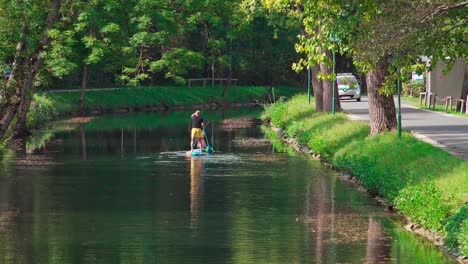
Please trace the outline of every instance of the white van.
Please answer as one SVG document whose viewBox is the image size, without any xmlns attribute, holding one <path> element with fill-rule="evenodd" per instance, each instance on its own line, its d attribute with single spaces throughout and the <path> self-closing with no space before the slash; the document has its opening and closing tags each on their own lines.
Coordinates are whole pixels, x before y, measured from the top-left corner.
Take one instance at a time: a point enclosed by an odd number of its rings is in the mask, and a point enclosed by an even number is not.
<svg viewBox="0 0 468 264">
<path fill-rule="evenodd" d="M 356 99 L 357 102 L 361 101 L 361 91 L 360 86 L 355 76 L 351 73 L 338 73 L 337 76 L 337 81 L 339 96 L 340 99 Z"/>
</svg>

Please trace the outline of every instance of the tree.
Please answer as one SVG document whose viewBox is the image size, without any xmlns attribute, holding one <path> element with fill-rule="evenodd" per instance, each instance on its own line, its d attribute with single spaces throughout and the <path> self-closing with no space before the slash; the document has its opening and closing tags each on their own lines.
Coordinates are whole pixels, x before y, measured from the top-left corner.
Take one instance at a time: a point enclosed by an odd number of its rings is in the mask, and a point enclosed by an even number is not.
<svg viewBox="0 0 468 264">
<path fill-rule="evenodd" d="M 53 27 L 59 16 L 59 12 L 62 4 L 62 0 L 54 0 L 50 1 L 1 1 L 0 6 L 2 7 L 1 20 L 7 20 L 12 27 L 2 32 L 2 39 L 6 40 L 7 47 L 11 47 L 11 43 L 17 42 L 16 49 L 12 65 L 12 73 L 6 88 L 5 101 L 0 112 L 0 139 L 3 138 L 14 117 L 17 113 L 19 108 L 24 112 L 29 106 L 27 98 L 36 76 L 43 66 L 44 60 L 41 54 L 48 48 L 51 39 L 47 33 Z M 15 20 L 18 24 L 15 27 Z"/>
<path fill-rule="evenodd" d="M 306 68 L 312 68 L 312 77 L 316 107 L 317 112 L 332 112 L 332 101 L 333 93 L 338 94 L 337 86 L 333 92 L 333 82 L 335 78 L 332 73 L 332 51 L 336 52 L 339 48 L 331 42 L 329 38 L 330 34 L 335 33 L 334 28 L 339 7 L 334 1 L 289 1 L 263 0 L 263 3 L 270 9 L 281 11 L 290 16 L 295 17 L 302 22 L 302 33 L 299 37 L 298 42 L 295 46 L 297 52 L 306 56 L 297 62 L 293 64 L 293 68 L 299 72 Z M 337 96 L 334 104 L 338 110 L 340 107 L 339 100 Z"/>
<path fill-rule="evenodd" d="M 330 73 L 330 50 L 338 50 L 342 53 L 350 54 L 358 68 L 366 74 L 369 98 L 369 103 L 371 123 L 371 133 L 375 134 L 395 128 L 396 124 L 395 108 L 392 94 L 394 90 L 396 77 L 396 69 L 413 63 L 421 55 L 427 55 L 439 59 L 449 56 L 453 59 L 466 57 L 467 50 L 465 41 L 467 33 L 466 9 L 468 1 L 453 1 L 449 0 L 419 1 L 404 0 L 394 1 L 344 1 L 340 0 L 326 1 L 317 0 L 313 1 L 287 1 L 263 0 L 267 6 L 288 12 L 295 10 L 299 12 L 303 19 L 304 32 L 296 45 L 297 51 L 306 56 L 293 66 L 299 71 L 306 67 L 312 67 L 317 74 L 318 80 L 322 80 L 324 110 L 328 111 L 331 93 L 329 80 L 334 80 Z M 338 34 L 341 39 L 338 48 L 331 43 L 328 38 L 333 33 Z M 320 85 L 315 79 L 315 86 Z M 320 72 L 316 67 L 320 64 Z M 319 106 L 322 102 L 316 101 Z"/>
<path fill-rule="evenodd" d="M 69 23 L 62 23 L 61 27 L 49 33 L 53 38 L 51 50 L 48 54 L 46 62 L 47 66 L 55 77 L 62 78 L 76 70 L 81 77 L 81 88 L 78 108 L 80 112 L 84 112 L 85 102 L 85 96 L 88 83 L 89 69 L 95 66 L 102 71 L 107 70 L 107 65 L 120 64 L 115 68 L 120 69 L 121 59 L 119 59 L 120 48 L 125 44 L 129 36 L 127 27 L 128 17 L 127 9 L 136 3 L 134 1 L 94 0 L 81 3 L 78 7 L 79 11 L 75 18 Z M 74 17 L 71 13 L 68 17 Z"/>
<path fill-rule="evenodd" d="M 433 1 L 420 1 L 401 0 L 397 1 L 376 1 L 368 4 L 360 12 L 361 21 L 351 37 L 350 46 L 355 60 L 367 73 L 367 78 L 371 124 L 371 133 L 376 134 L 396 127 L 395 109 L 392 93 L 393 95 L 398 68 L 411 65 L 422 55 L 432 56 L 436 62 L 440 59 L 450 56 L 452 61 L 458 58 L 466 58 L 467 54 L 466 43 L 466 36 L 468 31 L 466 27 L 467 21 L 466 14 L 468 1 L 453 1 L 449 0 Z"/>
</svg>

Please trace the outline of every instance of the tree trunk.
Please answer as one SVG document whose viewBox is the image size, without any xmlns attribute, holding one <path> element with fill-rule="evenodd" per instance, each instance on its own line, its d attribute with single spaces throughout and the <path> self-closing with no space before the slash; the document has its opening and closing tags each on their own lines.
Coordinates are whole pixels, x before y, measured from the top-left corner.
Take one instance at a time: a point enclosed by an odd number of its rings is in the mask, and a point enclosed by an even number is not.
<svg viewBox="0 0 468 264">
<path fill-rule="evenodd" d="M 82 74 L 82 79 L 80 95 L 79 102 L 79 110 L 80 114 L 84 114 L 85 101 L 85 97 L 87 86 L 88 72 L 88 68 L 86 64 L 83 65 Z"/>
<path fill-rule="evenodd" d="M 332 112 L 333 102 L 332 104 L 333 98 L 333 93 L 335 93 L 335 111 L 338 111 L 341 107 L 341 105 L 339 99 L 338 89 L 337 85 L 335 85 L 335 89 L 333 91 L 333 82 L 336 82 L 336 80 L 323 80 L 322 82 L 323 96 L 323 111 L 326 112 Z M 320 63 L 320 71 L 324 74 L 330 77 L 333 73 L 333 69 L 322 63 L 321 65 Z M 327 57 L 331 62 L 333 59 L 333 55 L 331 50 L 328 50 L 324 52 Z"/>
<path fill-rule="evenodd" d="M 317 75 L 320 71 L 320 67 L 317 63 L 317 65 L 313 66 L 311 70 L 313 91 L 314 95 L 316 110 L 318 112 L 323 112 L 323 90 L 322 81 L 318 79 Z"/>
<path fill-rule="evenodd" d="M 16 71 L 10 80 L 15 86 L 15 89 L 13 95 L 9 96 L 8 100 L 3 107 L 1 112 L 0 127 L 0 139 L 3 138 L 15 115 L 16 115 L 21 104 L 25 107 L 29 107 L 29 103 L 22 103 L 26 97 L 26 93 L 32 85 L 33 81 L 43 62 L 41 58 L 40 59 L 37 52 L 36 55 L 30 60 L 31 66 L 26 65 L 25 67 L 18 67 Z M 27 109 L 24 110 L 27 112 Z"/>
<path fill-rule="evenodd" d="M 391 259 L 391 246 L 380 222 L 376 221 L 377 220 L 371 218 L 369 221 L 367 237 L 365 262 L 366 264 L 371 263 L 384 263 Z"/>
<path fill-rule="evenodd" d="M 379 89 L 387 76 L 388 64 L 381 61 L 377 64 L 377 68 L 369 71 L 366 76 L 368 92 L 369 108 L 370 115 L 371 135 L 375 135 L 385 131 L 391 130 L 395 128 L 397 124 L 394 100 L 392 95 L 379 94 Z"/>
<path fill-rule="evenodd" d="M 86 132 L 82 123 L 80 126 L 80 138 L 82 154 L 82 160 L 85 161 L 87 160 L 87 149 L 86 136 Z"/>
<path fill-rule="evenodd" d="M 323 93 L 323 111 L 326 112 L 331 112 L 332 110 L 332 100 L 333 96 L 332 85 L 332 81 L 330 80 L 324 80 L 322 81 Z M 331 68 L 326 65 L 322 63 L 321 65 L 320 63 L 320 70 L 323 74 L 327 75 L 331 75 L 332 73 L 332 68 Z M 331 58 L 331 53 L 330 51 L 326 51 L 327 56 Z"/>
<path fill-rule="evenodd" d="M 232 72 L 230 69 L 228 79 L 226 82 L 226 86 L 225 84 L 222 94 L 221 101 L 221 103 L 224 107 L 225 103 L 225 97 L 229 88 L 230 88 L 232 80 Z"/>
<path fill-rule="evenodd" d="M 18 110 L 15 129 L 13 136 L 13 138 L 18 139 L 20 139 L 25 138 L 31 134 L 28 129 L 27 124 L 27 114 L 29 110 L 31 102 L 32 102 L 32 94 L 28 93 L 25 93 L 21 99 L 20 102 L 20 106 L 19 104 Z"/>
<path fill-rule="evenodd" d="M 37 74 L 43 64 L 43 60 L 39 55 L 50 43 L 50 39 L 47 32 L 57 20 L 61 4 L 61 0 L 53 0 L 47 17 L 44 33 L 34 54 L 28 59 L 24 59 L 24 53 L 26 49 L 26 43 L 22 41 L 18 43 L 13 66 L 12 74 L 8 82 L 7 86 L 13 88 L 12 94 L 7 97 L 5 105 L 3 105 L 0 115 L 0 140 L 4 137 L 6 132 L 18 110 L 21 103 L 25 98 L 26 92 L 30 89 Z M 27 28 L 25 25 L 22 29 L 23 33 L 27 33 Z M 29 103 L 24 105 L 28 107 L 29 107 Z"/>
<path fill-rule="evenodd" d="M 222 93 L 221 100 L 220 104 L 223 106 L 224 106 L 226 101 L 225 100 L 226 95 L 229 88 L 230 84 L 227 83 L 231 83 L 229 82 L 231 81 L 227 82 L 226 83 L 224 86 L 224 88 Z"/>
</svg>

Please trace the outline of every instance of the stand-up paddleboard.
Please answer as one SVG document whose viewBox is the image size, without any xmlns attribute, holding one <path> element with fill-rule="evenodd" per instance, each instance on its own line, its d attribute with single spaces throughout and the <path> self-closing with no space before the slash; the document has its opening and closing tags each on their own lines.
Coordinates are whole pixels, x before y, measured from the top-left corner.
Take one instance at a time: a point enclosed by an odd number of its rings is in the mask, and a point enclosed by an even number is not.
<svg viewBox="0 0 468 264">
<path fill-rule="evenodd" d="M 213 153 L 213 149 L 211 148 L 206 148 L 202 150 L 198 149 L 192 151 L 188 151 L 186 152 L 186 156 L 205 156 Z"/>
<path fill-rule="evenodd" d="M 207 153 L 197 149 L 198 150 L 195 150 L 191 151 L 191 156 L 203 156 L 207 155 Z"/>
</svg>

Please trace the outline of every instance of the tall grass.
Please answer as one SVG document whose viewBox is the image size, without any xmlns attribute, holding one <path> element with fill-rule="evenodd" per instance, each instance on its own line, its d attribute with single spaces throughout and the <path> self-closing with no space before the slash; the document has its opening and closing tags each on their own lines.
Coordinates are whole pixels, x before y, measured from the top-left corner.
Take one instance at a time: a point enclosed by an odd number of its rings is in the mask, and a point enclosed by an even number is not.
<svg viewBox="0 0 468 264">
<path fill-rule="evenodd" d="M 332 164 L 336 168 L 354 175 L 372 194 L 384 196 L 404 214 L 417 224 L 447 237 L 447 245 L 453 248 L 457 248 L 461 254 L 468 254 L 468 249 L 466 237 L 468 232 L 468 223 L 465 216 L 468 199 L 468 163 L 438 148 L 414 138 L 410 133 L 404 133 L 402 139 L 398 139 L 396 133 L 388 132 L 371 138 L 368 124 L 349 120 L 346 115 L 339 113 L 335 115 L 315 113 L 314 106 L 307 103 L 307 97 L 303 95 L 297 95 L 287 102 L 281 101 L 265 108 L 262 119 L 270 122 L 275 126 L 283 129 L 289 137 L 293 137 L 303 144 L 308 146 L 323 159 Z"/>
</svg>

